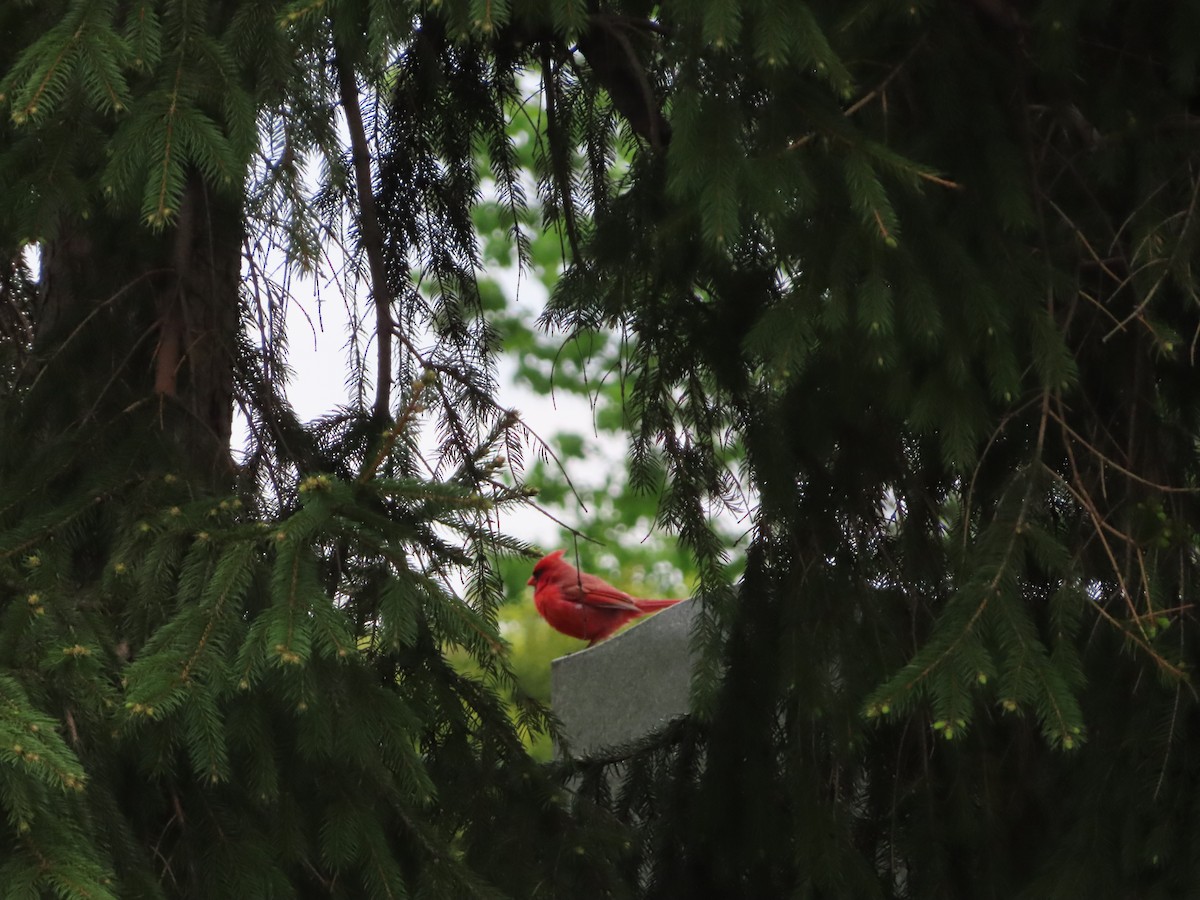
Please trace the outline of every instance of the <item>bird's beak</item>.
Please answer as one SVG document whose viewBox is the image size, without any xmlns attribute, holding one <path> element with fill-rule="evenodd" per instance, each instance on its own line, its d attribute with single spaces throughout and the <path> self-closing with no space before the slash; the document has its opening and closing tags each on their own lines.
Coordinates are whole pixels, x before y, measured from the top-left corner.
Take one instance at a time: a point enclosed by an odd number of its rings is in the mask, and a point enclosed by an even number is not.
<svg viewBox="0 0 1200 900">
<path fill-rule="evenodd" d="M 532 576 L 527 580 L 527 585 L 536 585 L 536 577 Z"/>
</svg>

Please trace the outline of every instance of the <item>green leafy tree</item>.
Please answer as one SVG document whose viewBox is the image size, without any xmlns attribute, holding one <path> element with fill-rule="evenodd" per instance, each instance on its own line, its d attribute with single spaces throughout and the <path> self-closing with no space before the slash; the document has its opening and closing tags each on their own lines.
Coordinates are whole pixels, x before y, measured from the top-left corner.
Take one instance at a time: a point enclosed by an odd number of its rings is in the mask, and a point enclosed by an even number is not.
<svg viewBox="0 0 1200 900">
<path fill-rule="evenodd" d="M 1196 224 L 1198 4 L 951 2 L 434 3 L 65 0 L 1 6 L 0 234 L 4 243 L 0 504 L 2 885 L 26 896 L 552 896 L 1185 897 L 1197 880 L 1193 583 L 1197 579 Z M 497 625 L 502 582 L 489 560 L 529 549 L 490 528 L 492 510 L 527 498 L 500 470 L 521 461 L 520 423 L 493 399 L 498 330 L 477 277 L 481 153 L 516 253 L 529 264 L 534 207 L 566 253 L 543 323 L 567 338 L 563 353 L 605 359 L 589 383 L 620 384 L 632 487 L 658 492 L 654 518 L 689 554 L 700 609 L 693 714 L 609 757 L 573 763 L 574 804 L 524 751 L 518 732 L 548 725 L 515 684 Z M 348 373 L 361 402 L 303 428 L 282 399 L 286 360 L 269 339 L 282 312 L 261 248 L 280 246 L 300 272 L 319 266 L 326 243 L 348 247 L 369 305 L 362 358 Z M 734 580 L 718 512 L 750 500 L 745 572 Z M 534 71 L 545 121 L 525 148 L 508 127 Z M 234 402 L 246 409 L 254 439 L 242 466 L 227 456 Z M 422 468 L 415 437 L 420 415 L 436 422 L 437 456 Z M 31 243 L 41 254 L 37 286 L 21 261 Z M 465 598 L 446 588 L 453 567 L 468 573 Z"/>
</svg>

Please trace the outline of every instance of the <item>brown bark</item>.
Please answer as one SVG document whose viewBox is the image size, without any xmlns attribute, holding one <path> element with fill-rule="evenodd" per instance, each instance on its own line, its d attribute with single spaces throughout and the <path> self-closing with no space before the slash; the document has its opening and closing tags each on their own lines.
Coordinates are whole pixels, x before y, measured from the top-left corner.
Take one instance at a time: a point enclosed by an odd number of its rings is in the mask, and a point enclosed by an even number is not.
<svg viewBox="0 0 1200 900">
<path fill-rule="evenodd" d="M 146 436 L 166 443 L 195 475 L 217 480 L 230 471 L 229 444 L 232 423 L 233 373 L 237 335 L 243 222 L 239 204 L 215 195 L 198 177 L 191 178 L 174 227 L 160 234 L 151 233 L 132 216 L 97 215 L 63 222 L 59 232 L 44 247 L 42 282 L 34 343 L 38 366 L 29 397 L 33 425 L 47 439 L 96 427 L 118 434 L 128 428 L 154 428 L 159 434 Z"/>
</svg>

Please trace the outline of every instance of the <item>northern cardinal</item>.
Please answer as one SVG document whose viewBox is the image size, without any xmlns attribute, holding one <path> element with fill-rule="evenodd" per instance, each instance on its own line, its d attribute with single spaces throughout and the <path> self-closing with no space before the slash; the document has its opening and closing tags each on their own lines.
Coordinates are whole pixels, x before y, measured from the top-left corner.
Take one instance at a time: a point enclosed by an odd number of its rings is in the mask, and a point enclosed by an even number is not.
<svg viewBox="0 0 1200 900">
<path fill-rule="evenodd" d="M 589 647 L 610 636 L 624 624 L 636 618 L 679 603 L 679 599 L 636 599 L 610 585 L 599 577 L 581 572 L 563 559 L 565 551 L 557 550 L 541 559 L 534 567 L 532 575 L 527 584 L 534 586 L 534 603 L 540 615 L 555 629 L 572 637 L 589 640 Z"/>
</svg>

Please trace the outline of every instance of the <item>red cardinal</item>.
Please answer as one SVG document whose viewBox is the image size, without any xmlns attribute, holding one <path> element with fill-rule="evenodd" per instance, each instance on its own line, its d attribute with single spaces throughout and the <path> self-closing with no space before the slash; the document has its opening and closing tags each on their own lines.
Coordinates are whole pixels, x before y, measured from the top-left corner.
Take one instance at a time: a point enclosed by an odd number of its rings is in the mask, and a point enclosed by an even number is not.
<svg viewBox="0 0 1200 900">
<path fill-rule="evenodd" d="M 588 640 L 590 646 L 609 637 L 624 624 L 636 618 L 678 603 L 679 599 L 636 599 L 610 585 L 598 577 L 581 572 L 563 559 L 565 550 L 557 550 L 541 559 L 534 567 L 532 575 L 527 584 L 534 586 L 534 601 L 539 614 L 555 629 L 572 637 Z"/>
</svg>

